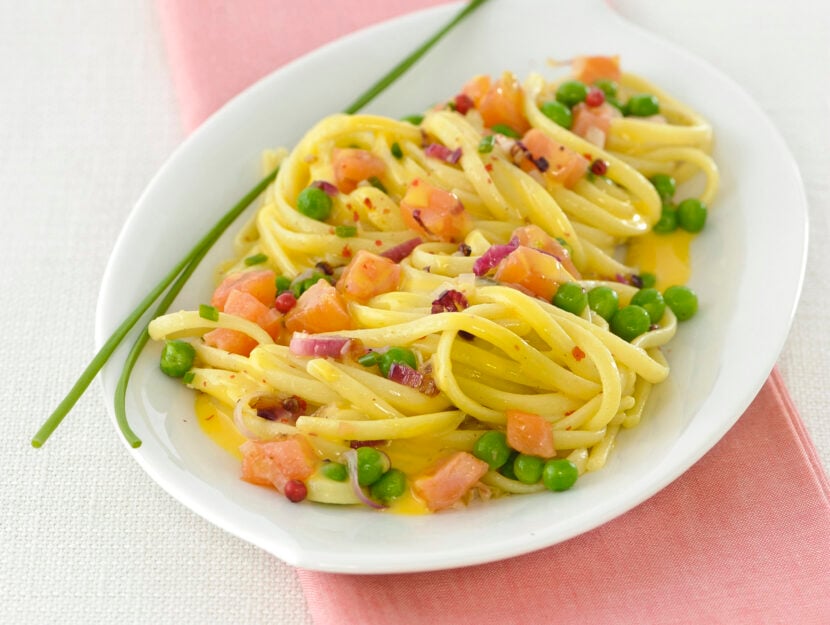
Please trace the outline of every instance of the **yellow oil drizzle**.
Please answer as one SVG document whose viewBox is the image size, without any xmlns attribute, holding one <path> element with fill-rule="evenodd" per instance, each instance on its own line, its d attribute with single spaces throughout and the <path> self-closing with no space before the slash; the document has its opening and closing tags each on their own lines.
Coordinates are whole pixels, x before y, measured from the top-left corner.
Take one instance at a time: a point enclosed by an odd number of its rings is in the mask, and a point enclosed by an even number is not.
<svg viewBox="0 0 830 625">
<path fill-rule="evenodd" d="M 649 232 L 630 241 L 626 258 L 626 264 L 632 267 L 637 267 L 641 273 L 646 272 L 656 274 L 656 288 L 662 291 L 669 286 L 686 283 L 689 279 L 691 270 L 690 261 L 690 244 L 695 235 L 682 230 L 678 230 L 672 233 L 664 234 Z"/>
<path fill-rule="evenodd" d="M 238 447 L 248 440 L 238 432 L 230 416 L 218 408 L 208 395 L 198 393 L 195 403 L 195 411 L 199 425 L 204 433 L 217 445 L 238 459 L 243 458 Z"/>
</svg>

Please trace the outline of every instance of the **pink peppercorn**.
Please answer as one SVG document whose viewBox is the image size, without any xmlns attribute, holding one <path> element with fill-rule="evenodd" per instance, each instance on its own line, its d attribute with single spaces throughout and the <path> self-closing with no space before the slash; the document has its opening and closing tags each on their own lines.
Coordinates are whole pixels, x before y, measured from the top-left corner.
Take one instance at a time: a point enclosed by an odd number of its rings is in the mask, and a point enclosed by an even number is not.
<svg viewBox="0 0 830 625">
<path fill-rule="evenodd" d="M 475 104 L 471 98 L 465 94 L 462 93 L 457 95 L 454 102 L 456 111 L 464 116 L 472 108 L 474 108 Z"/>
<path fill-rule="evenodd" d="M 601 159 L 595 159 L 590 166 L 590 170 L 593 174 L 598 176 L 602 176 L 606 174 L 608 169 L 608 163 Z"/>
<path fill-rule="evenodd" d="M 588 106 L 593 107 L 597 107 L 602 105 L 605 101 L 605 96 L 604 92 L 600 89 L 595 87 L 591 87 L 587 93 L 585 101 Z"/>
<path fill-rule="evenodd" d="M 297 503 L 302 501 L 306 498 L 308 493 L 306 485 L 302 481 L 294 479 L 295 480 L 290 480 L 285 484 L 284 491 L 285 496 L 293 503 Z"/>
<path fill-rule="evenodd" d="M 286 291 L 277 296 L 276 298 L 274 307 L 281 313 L 286 313 L 292 309 L 297 304 L 297 300 L 293 293 L 289 291 Z"/>
</svg>

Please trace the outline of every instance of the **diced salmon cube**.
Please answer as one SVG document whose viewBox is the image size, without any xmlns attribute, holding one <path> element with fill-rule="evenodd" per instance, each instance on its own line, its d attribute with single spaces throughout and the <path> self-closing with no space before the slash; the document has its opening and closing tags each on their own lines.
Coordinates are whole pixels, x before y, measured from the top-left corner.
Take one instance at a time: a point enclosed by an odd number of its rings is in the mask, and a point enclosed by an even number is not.
<svg viewBox="0 0 830 625">
<path fill-rule="evenodd" d="M 295 435 L 279 440 L 263 442 L 247 441 L 239 448 L 243 455 L 242 464 L 242 479 L 256 485 L 272 486 L 282 493 L 286 483 L 290 480 L 305 480 L 313 474 L 318 463 L 313 450 L 303 436 Z"/>
<path fill-rule="evenodd" d="M 506 432 L 508 445 L 520 453 L 546 458 L 552 458 L 555 454 L 553 431 L 551 425 L 540 415 L 509 409 L 506 413 L 507 419 L 507 425 Z"/>
<path fill-rule="evenodd" d="M 588 161 L 581 155 L 564 145 L 559 143 L 538 129 L 533 128 L 524 135 L 522 142 L 531 154 L 534 160 L 544 158 L 548 166 L 543 174 L 562 184 L 567 188 L 573 187 L 585 174 L 589 165 Z M 536 166 L 526 160 L 521 166 L 525 170 Z"/>
<path fill-rule="evenodd" d="M 437 511 L 452 506 L 468 493 L 473 486 L 486 474 L 489 468 L 487 463 L 466 452 L 458 451 L 445 459 L 427 473 L 416 478 L 413 482 L 413 490 L 426 504 L 430 510 Z"/>
<path fill-rule="evenodd" d="M 481 101 L 490 89 L 491 85 L 490 77 L 486 75 L 476 75 L 465 84 L 461 92 L 472 100 L 477 108 Z"/>
<path fill-rule="evenodd" d="M 526 226 L 520 227 L 514 230 L 511 237 L 517 239 L 520 246 L 524 246 L 536 249 L 552 255 L 561 262 L 566 271 L 575 279 L 581 279 L 581 275 L 573 263 L 569 253 L 561 243 L 549 235 L 541 228 L 535 224 L 531 224 Z"/>
<path fill-rule="evenodd" d="M 349 193 L 355 189 L 359 183 L 374 176 L 381 176 L 385 171 L 385 163 L 381 158 L 366 150 L 354 148 L 334 148 L 333 153 L 333 164 L 335 183 L 339 190 L 344 193 Z"/>
<path fill-rule="evenodd" d="M 325 280 L 320 280 L 301 295 L 296 304 L 285 316 L 285 326 L 289 331 L 294 332 L 300 331 L 310 333 L 318 333 L 351 329 L 353 325 L 346 302 L 337 290 Z"/>
<path fill-rule="evenodd" d="M 365 302 L 377 295 L 396 290 L 400 282 L 402 271 L 400 266 L 392 260 L 372 253 L 365 250 L 360 250 L 346 267 L 337 282 L 336 288 L 344 297 L 361 302 Z"/>
<path fill-rule="evenodd" d="M 217 308 L 220 312 L 224 312 L 225 303 L 230 293 L 235 290 L 248 293 L 267 306 L 273 306 L 276 295 L 275 273 L 270 270 L 252 270 L 237 273 L 227 276 L 214 292 L 211 301 L 211 305 Z"/>
<path fill-rule="evenodd" d="M 433 186 L 421 179 L 416 178 L 411 183 L 400 205 L 401 215 L 408 228 L 429 239 L 456 243 L 462 240 L 471 227 L 469 216 L 460 200 L 452 193 Z"/>
<path fill-rule="evenodd" d="M 615 81 L 619 81 L 621 77 L 621 71 L 620 67 L 619 56 L 578 56 L 573 59 L 571 66 L 575 78 L 589 85 L 600 79 L 607 79 Z"/>
<path fill-rule="evenodd" d="M 500 79 L 491 85 L 487 92 L 482 96 L 477 106 L 486 127 L 490 128 L 497 124 L 505 124 L 520 134 L 524 133 L 530 126 L 524 114 L 522 89 L 518 81 L 512 73 L 504 72 Z"/>
<path fill-rule="evenodd" d="M 232 290 L 225 301 L 224 312 L 233 315 L 252 321 L 264 329 L 274 340 L 278 340 L 282 329 L 282 315 L 277 311 L 264 305 L 255 297 L 249 293 L 237 290 Z M 241 332 L 224 328 L 219 328 L 204 335 L 204 340 L 206 344 L 234 353 L 246 356 L 257 346 L 257 341 Z"/>
<path fill-rule="evenodd" d="M 532 248 L 520 246 L 499 262 L 494 277 L 497 281 L 519 286 L 537 296 L 550 302 L 558 289 L 559 285 L 570 280 L 568 275 L 563 266 L 557 259 L 550 255 Z"/>
<path fill-rule="evenodd" d="M 612 120 L 623 116 L 621 112 L 615 107 L 606 102 L 597 107 L 589 107 L 583 102 L 573 107 L 574 120 L 571 130 L 576 134 L 590 141 L 599 147 L 603 148 L 610 129 Z"/>
</svg>

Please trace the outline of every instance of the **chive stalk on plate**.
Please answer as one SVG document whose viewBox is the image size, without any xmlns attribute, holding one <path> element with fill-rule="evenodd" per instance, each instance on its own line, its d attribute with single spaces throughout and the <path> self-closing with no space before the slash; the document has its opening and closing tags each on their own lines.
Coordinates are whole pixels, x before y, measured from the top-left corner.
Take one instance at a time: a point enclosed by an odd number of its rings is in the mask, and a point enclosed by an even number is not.
<svg viewBox="0 0 830 625">
<path fill-rule="evenodd" d="M 154 317 L 165 313 L 170 305 L 211 247 L 244 210 L 253 203 L 276 177 L 278 168 L 266 176 L 220 219 L 214 226 L 159 282 L 116 329 L 96 354 L 65 397 L 33 437 L 30 443 L 37 448 L 41 447 L 63 420 L 101 369 L 135 325 L 158 299 L 163 296 L 154 312 Z M 348 114 L 356 113 L 388 88 L 461 21 L 488 0 L 471 0 L 457 15 L 382 77 L 343 111 Z M 146 324 L 127 356 L 117 385 L 114 399 L 116 419 L 123 436 L 133 448 L 140 447 L 141 441 L 130 428 L 126 415 L 125 400 L 128 381 L 134 366 L 149 337 Z"/>
</svg>

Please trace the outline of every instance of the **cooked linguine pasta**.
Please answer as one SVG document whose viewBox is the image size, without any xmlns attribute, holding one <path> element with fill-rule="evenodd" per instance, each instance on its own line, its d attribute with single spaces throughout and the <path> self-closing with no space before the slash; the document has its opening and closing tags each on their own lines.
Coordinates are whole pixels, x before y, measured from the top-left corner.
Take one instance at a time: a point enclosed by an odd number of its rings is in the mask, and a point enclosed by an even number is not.
<svg viewBox="0 0 830 625">
<path fill-rule="evenodd" d="M 658 294 L 640 295 L 647 274 L 655 274 L 657 288 L 671 285 L 676 276 L 643 262 L 642 248 L 682 239 L 652 233 L 672 202 L 653 182 L 655 174 L 682 183 L 696 177 L 704 180 L 699 204 L 713 201 L 718 183 L 710 125 L 691 109 L 643 78 L 620 72 L 615 57 L 581 57 L 573 62 L 573 75 L 552 82 L 533 74 L 521 85 L 511 74 L 475 78 L 453 99 L 408 122 L 372 115 L 332 115 L 315 125 L 292 150 L 266 153 L 266 169 L 281 168 L 259 209 L 235 239 L 235 257 L 221 267 L 211 305 L 158 317 L 150 324 L 151 337 L 186 355 L 177 373 L 198 394 L 197 413 L 211 437 L 241 458 L 244 479 L 275 488 L 293 501 L 367 505 L 416 512 L 463 505 L 473 499 L 569 488 L 577 476 L 604 466 L 621 429 L 638 425 L 652 387 L 670 374 L 660 348 L 674 337 L 680 312 Z M 625 308 L 646 310 L 646 328 L 626 326 Z M 644 93 L 659 104 L 659 112 L 629 110 Z M 625 256 L 636 243 L 641 253 Z"/>
</svg>

